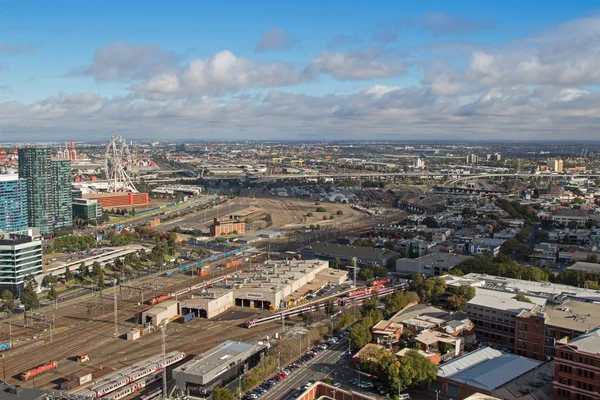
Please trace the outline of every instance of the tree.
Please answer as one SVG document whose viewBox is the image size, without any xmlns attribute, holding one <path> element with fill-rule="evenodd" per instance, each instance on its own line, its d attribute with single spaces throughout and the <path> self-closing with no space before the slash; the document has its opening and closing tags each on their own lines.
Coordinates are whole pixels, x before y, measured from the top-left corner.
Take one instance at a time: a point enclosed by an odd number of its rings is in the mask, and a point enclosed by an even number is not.
<svg viewBox="0 0 600 400">
<path fill-rule="evenodd" d="M 308 212 L 307 215 L 307 217 L 312 217 L 313 215 L 313 213 L 312 212 Z"/>
<path fill-rule="evenodd" d="M 246 224 L 252 224 L 253 222 L 254 221 L 250 218 L 246 218 L 245 221 Z"/>
<path fill-rule="evenodd" d="M 211 394 L 212 400 L 234 400 L 234 397 L 232 393 L 228 388 L 224 387 L 220 388 L 218 387 L 214 389 L 213 389 Z"/>
<path fill-rule="evenodd" d="M 58 298 L 58 294 L 55 288 L 55 287 L 54 283 L 51 287 L 50 285 L 50 289 L 47 296 L 48 300 L 55 302 Z"/>
<path fill-rule="evenodd" d="M 338 215 L 343 215 L 343 211 L 341 210 L 339 210 L 335 213 Z"/>
<path fill-rule="evenodd" d="M 94 261 L 92 265 L 92 268 L 91 277 L 96 278 L 102 274 L 102 268 L 98 261 Z"/>
<path fill-rule="evenodd" d="M 452 289 L 452 291 L 455 295 L 463 298 L 467 300 L 468 301 L 472 299 L 476 294 L 476 290 L 474 287 L 467 285 L 462 285 Z"/>
<path fill-rule="evenodd" d="M 354 326 L 350 334 L 350 339 L 351 345 L 355 348 L 361 348 L 372 341 L 372 335 L 370 329 L 370 328 L 361 323 Z"/>
<path fill-rule="evenodd" d="M 335 305 L 333 301 L 332 300 L 328 300 L 325 304 L 324 307 L 325 311 L 328 316 L 332 316 L 335 312 Z"/>
<path fill-rule="evenodd" d="M 314 312 L 306 312 L 302 313 L 301 317 L 305 325 L 311 325 L 315 320 L 315 316 Z"/>
<path fill-rule="evenodd" d="M 26 285 L 21 295 L 21 303 L 24 307 L 26 311 L 39 307 L 39 301 L 38 296 L 33 285 L 30 280 Z"/>
<path fill-rule="evenodd" d="M 386 312 L 391 315 L 396 313 L 401 310 L 409 304 L 414 302 L 418 302 L 419 298 L 416 293 L 411 291 L 405 292 L 401 290 L 397 290 L 387 297 L 385 307 Z"/>
<path fill-rule="evenodd" d="M 66 267 L 64 275 L 66 283 L 67 282 L 69 282 L 73 280 L 73 274 L 71 272 L 69 267 Z"/>
<path fill-rule="evenodd" d="M 588 255 L 585 261 L 587 262 L 594 263 L 598 263 L 598 258 L 597 254 L 592 254 Z"/>
<path fill-rule="evenodd" d="M 57 279 L 55 276 L 51 275 L 47 275 L 42 279 L 41 286 L 43 288 L 48 288 L 53 286 L 57 283 Z"/>
<path fill-rule="evenodd" d="M 12 292 L 6 289 L 4 290 L 3 290 L 0 296 L 3 303 L 3 308 L 5 312 L 7 312 L 12 313 L 15 305 L 14 302 L 14 297 Z"/>
<path fill-rule="evenodd" d="M 323 207 L 317 207 L 316 210 L 316 212 L 327 212 L 327 209 Z"/>
<path fill-rule="evenodd" d="M 377 309 L 378 303 L 378 298 L 375 296 L 371 296 L 363 301 L 363 308 L 366 312 Z"/>
<path fill-rule="evenodd" d="M 267 213 L 265 216 L 265 220 L 268 226 L 270 226 L 272 223 L 272 217 L 270 213 Z"/>
<path fill-rule="evenodd" d="M 429 216 L 425 218 L 424 218 L 422 222 L 423 225 L 427 226 L 427 228 L 438 228 L 439 226 L 438 222 L 437 222 L 433 217 Z"/>
<path fill-rule="evenodd" d="M 447 303 L 448 308 L 453 311 L 464 311 L 466 307 L 467 300 L 464 297 L 456 295 L 453 295 L 448 298 Z"/>
<path fill-rule="evenodd" d="M 529 303 L 532 303 L 531 299 L 520 293 L 516 295 L 512 298 L 518 301 Z"/>
</svg>

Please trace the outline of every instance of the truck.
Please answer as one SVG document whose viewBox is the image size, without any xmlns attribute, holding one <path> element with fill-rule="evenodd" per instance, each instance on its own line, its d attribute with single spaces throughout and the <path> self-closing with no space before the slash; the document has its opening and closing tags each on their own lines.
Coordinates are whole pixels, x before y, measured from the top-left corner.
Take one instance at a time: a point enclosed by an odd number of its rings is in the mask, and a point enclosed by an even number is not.
<svg viewBox="0 0 600 400">
<path fill-rule="evenodd" d="M 31 378 L 55 368 L 57 368 L 58 364 L 57 361 L 51 361 L 51 362 L 44 364 L 38 366 L 34 368 L 24 372 L 22 372 L 20 376 L 21 380 L 26 382 L 29 378 Z"/>
</svg>

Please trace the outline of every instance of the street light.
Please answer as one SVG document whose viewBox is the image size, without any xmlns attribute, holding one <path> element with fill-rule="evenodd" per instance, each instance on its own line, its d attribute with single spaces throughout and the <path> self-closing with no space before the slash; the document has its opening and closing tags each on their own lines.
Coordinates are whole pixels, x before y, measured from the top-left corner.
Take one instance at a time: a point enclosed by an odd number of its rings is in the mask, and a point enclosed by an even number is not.
<svg viewBox="0 0 600 400">
<path fill-rule="evenodd" d="M 440 390 L 435 390 L 436 398 L 436 400 L 440 399 L 439 398 L 439 396 Z"/>
</svg>

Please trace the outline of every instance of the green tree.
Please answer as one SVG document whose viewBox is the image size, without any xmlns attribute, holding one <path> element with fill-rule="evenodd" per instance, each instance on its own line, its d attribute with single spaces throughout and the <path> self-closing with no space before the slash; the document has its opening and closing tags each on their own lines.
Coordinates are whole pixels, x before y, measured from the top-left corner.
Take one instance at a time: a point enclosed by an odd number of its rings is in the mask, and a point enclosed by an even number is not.
<svg viewBox="0 0 600 400">
<path fill-rule="evenodd" d="M 317 207 L 316 210 L 316 212 L 327 212 L 327 209 L 323 207 Z"/>
<path fill-rule="evenodd" d="M 229 389 L 224 387 L 222 388 L 216 387 L 218 388 L 213 389 L 211 395 L 212 400 L 234 400 L 234 397 L 232 393 Z"/>
<path fill-rule="evenodd" d="M 54 286 L 57 282 L 57 278 L 53 275 L 47 275 L 42 279 L 41 286 L 43 288 L 48 288 Z"/>
<path fill-rule="evenodd" d="M 67 282 L 69 282 L 73 280 L 73 276 L 72 272 L 71 272 L 69 267 L 66 267 L 64 275 L 66 283 Z"/>
<path fill-rule="evenodd" d="M 476 294 L 476 290 L 474 287 L 467 285 L 462 285 L 452 289 L 452 291 L 455 295 L 463 298 L 467 300 L 468 301 L 472 299 Z"/>
<path fill-rule="evenodd" d="M 464 311 L 466 307 L 467 300 L 464 297 L 456 295 L 453 295 L 448 298 L 447 303 L 448 308 L 453 311 Z"/>
<path fill-rule="evenodd" d="M 102 268 L 99 262 L 95 261 L 94 261 L 92 265 L 92 268 L 91 277 L 96 278 L 97 278 L 104 273 L 102 273 Z"/>
<path fill-rule="evenodd" d="M 343 211 L 341 210 L 339 210 L 335 213 L 338 215 L 343 215 Z"/>
<path fill-rule="evenodd" d="M 30 280 L 26 285 L 21 295 L 21 304 L 24 306 L 25 310 L 31 310 L 35 308 L 39 307 L 39 300 L 33 284 Z"/>
<path fill-rule="evenodd" d="M 267 213 L 265 216 L 265 220 L 267 223 L 267 225 L 271 225 L 272 223 L 272 217 L 270 213 Z"/>
<path fill-rule="evenodd" d="M 82 279 L 86 277 L 87 276 L 89 272 L 88 267 L 86 267 L 86 265 L 84 261 L 82 261 L 78 268 L 79 277 Z"/>
<path fill-rule="evenodd" d="M 352 347 L 357 348 L 361 348 L 372 341 L 372 335 L 370 329 L 370 328 L 361 323 L 354 326 L 350 334 L 350 340 Z"/>
<path fill-rule="evenodd" d="M 5 312 L 7 312 L 12 313 L 14 309 L 15 305 L 13 293 L 6 289 L 4 290 L 3 290 L 0 296 L 3 304 L 3 308 Z"/>
<path fill-rule="evenodd" d="M 516 295 L 512 298 L 518 301 L 529 303 L 532 303 L 531 299 L 520 293 Z"/>
<path fill-rule="evenodd" d="M 401 290 L 397 290 L 390 295 L 386 298 L 385 307 L 386 312 L 391 315 L 396 313 L 411 303 L 419 301 L 419 297 L 416 293 L 411 291 L 405 292 Z"/>
<path fill-rule="evenodd" d="M 313 312 L 306 312 L 302 313 L 301 317 L 305 325 L 311 325 L 315 320 L 315 313 Z"/>
<path fill-rule="evenodd" d="M 252 218 L 246 218 L 245 221 L 246 224 L 252 224 L 253 222 Z"/>
<path fill-rule="evenodd" d="M 47 296 L 48 300 L 53 301 L 51 302 L 56 302 L 56 301 L 58 298 L 58 294 L 55 288 L 55 285 L 51 285 Z"/>
<path fill-rule="evenodd" d="M 332 300 L 328 300 L 325 304 L 324 307 L 325 311 L 328 316 L 332 316 L 335 312 L 335 305 L 333 301 Z"/>
<path fill-rule="evenodd" d="M 372 297 L 366 298 L 363 302 L 363 309 L 367 312 L 371 310 L 376 310 L 378 305 L 378 300 L 377 296 L 370 296 Z"/>
<path fill-rule="evenodd" d="M 427 228 L 438 228 L 439 226 L 438 222 L 437 222 L 433 217 L 429 216 L 425 218 L 424 218 L 422 222 L 423 225 L 427 226 Z"/>
<path fill-rule="evenodd" d="M 313 215 L 313 213 L 312 212 L 308 212 L 307 215 L 307 217 L 312 217 Z"/>
</svg>

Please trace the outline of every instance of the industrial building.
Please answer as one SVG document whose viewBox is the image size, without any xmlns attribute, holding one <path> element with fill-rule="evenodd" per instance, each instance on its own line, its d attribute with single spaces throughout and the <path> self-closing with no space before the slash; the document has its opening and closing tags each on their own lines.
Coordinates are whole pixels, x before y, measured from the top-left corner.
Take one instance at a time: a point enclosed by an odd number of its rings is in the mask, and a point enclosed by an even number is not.
<svg viewBox="0 0 600 400">
<path fill-rule="evenodd" d="M 17 232 L 26 230 L 28 226 L 27 197 L 27 181 L 19 178 L 17 174 L 0 174 L 0 231 L 9 232 Z"/>
<path fill-rule="evenodd" d="M 6 234 L 0 235 L 0 291 L 6 289 L 14 293 L 18 297 L 23 290 L 25 280 L 28 275 L 36 276 L 42 273 L 42 244 L 40 240 L 36 240 L 29 236 L 17 234 Z"/>
<path fill-rule="evenodd" d="M 190 299 L 183 300 L 179 302 L 179 307 L 182 315 L 193 313 L 195 317 L 210 319 L 226 311 L 234 305 L 233 291 L 228 289 L 212 289 L 209 291 L 203 292 L 198 295 L 195 295 Z"/>
<path fill-rule="evenodd" d="M 493 395 L 504 386 L 516 379 L 534 370 L 543 364 L 539 361 L 533 360 L 515 355 L 502 352 L 491 348 L 485 347 L 470 353 L 464 356 L 447 362 L 439 366 L 436 382 L 431 385 L 431 390 L 439 390 L 442 395 L 459 399 L 478 393 Z"/>
<path fill-rule="evenodd" d="M 267 262 L 254 271 L 243 273 L 237 278 L 231 279 L 227 282 L 233 289 L 233 293 L 236 306 L 274 310 L 278 308 L 286 308 L 288 304 L 293 303 L 315 289 L 308 285 L 320 281 L 319 288 L 329 283 L 335 284 L 346 279 L 347 275 L 346 271 L 329 270 L 327 261 L 317 260 L 289 260 L 284 262 Z"/>
<path fill-rule="evenodd" d="M 215 388 L 225 385 L 255 366 L 259 361 L 263 351 L 268 347 L 264 345 L 246 343 L 229 340 L 198 356 L 173 370 L 173 376 L 177 389 L 188 395 L 204 397 Z"/>
<path fill-rule="evenodd" d="M 405 276 L 413 276 L 417 274 L 422 274 L 428 276 L 441 276 L 448 272 L 457 265 L 470 257 L 456 254 L 436 253 L 431 253 L 414 259 L 406 258 L 398 259 L 396 262 L 396 273 Z"/>
<path fill-rule="evenodd" d="M 50 149 L 44 148 L 28 148 L 19 149 L 19 177 L 26 180 L 27 185 L 28 218 L 29 226 L 38 228 L 41 234 L 52 234 L 72 227 L 72 201 L 70 183 L 70 161 L 66 159 L 51 159 Z"/>
<path fill-rule="evenodd" d="M 343 245 L 332 243 L 314 243 L 301 251 L 304 258 L 317 258 L 327 260 L 333 260 L 338 259 L 342 261 L 352 261 L 355 257 L 358 265 L 363 265 L 372 264 L 386 266 L 390 265 L 393 259 L 400 256 L 400 254 L 384 248 L 377 248 L 357 246 Z"/>
<path fill-rule="evenodd" d="M 245 222 L 240 221 L 232 216 L 226 216 L 224 217 L 214 218 L 214 222 L 210 227 L 210 234 L 216 237 L 224 235 L 233 234 L 245 234 Z"/>
<path fill-rule="evenodd" d="M 178 302 L 175 300 L 168 300 L 143 312 L 142 315 L 142 324 L 145 325 L 159 326 L 162 322 L 166 320 L 168 322 L 179 315 L 179 311 Z"/>
<path fill-rule="evenodd" d="M 87 199 L 79 198 L 74 198 L 72 201 L 73 217 L 80 218 L 86 220 L 91 220 L 98 219 L 102 217 L 102 207 L 100 203 L 96 200 Z"/>
<path fill-rule="evenodd" d="M 104 209 L 116 207 L 123 207 L 144 206 L 148 205 L 149 200 L 148 193 L 113 192 L 115 193 L 101 193 L 83 194 L 84 199 L 97 200 Z"/>
</svg>

